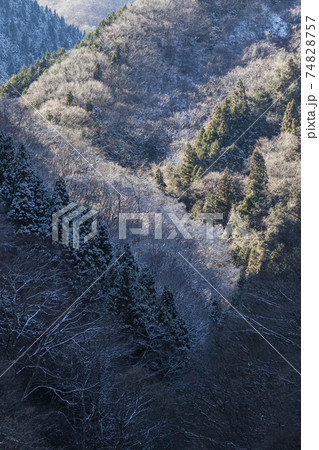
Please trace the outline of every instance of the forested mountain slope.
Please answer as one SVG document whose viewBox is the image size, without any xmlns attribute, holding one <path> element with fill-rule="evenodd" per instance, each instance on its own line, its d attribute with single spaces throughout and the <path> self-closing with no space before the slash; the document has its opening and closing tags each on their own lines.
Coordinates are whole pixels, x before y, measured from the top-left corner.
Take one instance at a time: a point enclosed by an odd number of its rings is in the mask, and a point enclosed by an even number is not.
<svg viewBox="0 0 319 450">
<path fill-rule="evenodd" d="M 47 8 L 41 8 L 36 1 L 30 0 L 0 0 L 0 53 L 1 57 L 0 64 L 0 83 L 4 83 L 11 75 L 18 72 L 23 65 L 27 66 L 35 62 L 36 58 L 41 58 L 47 51 L 51 52 L 62 47 L 69 49 L 74 46 L 77 40 L 82 38 L 82 34 L 76 27 L 67 25 L 63 19 Z"/>
<path fill-rule="evenodd" d="M 20 98 L 1 98 L 0 127 L 27 146 L 24 152 L 17 145 L 12 155 L 7 139 L 3 138 L 4 172 L 17 175 L 2 179 L 1 197 L 5 204 L 4 223 L 17 226 L 20 233 L 43 233 L 48 227 L 43 211 L 72 200 L 95 208 L 105 224 L 102 235 L 109 234 L 109 239 L 97 239 L 91 249 L 69 256 L 65 248 L 58 251 L 62 261 L 79 275 L 69 287 L 75 293 L 109 261 L 110 252 L 127 256 L 111 273 L 109 283 L 98 287 L 71 317 L 83 331 L 67 346 L 65 359 L 60 360 L 59 340 L 68 336 L 68 322 L 61 324 L 61 334 L 54 335 L 57 353 L 50 348 L 51 333 L 41 349 L 45 357 L 39 372 L 28 366 L 29 354 L 23 367 L 26 400 L 38 402 L 39 398 L 56 413 L 52 429 L 36 443 L 50 447 L 74 441 L 79 448 L 220 449 L 299 449 L 300 249 L 300 81 L 298 29 L 299 8 L 290 2 L 226 1 L 138 1 L 105 20 L 98 29 L 41 75 Z M 147 237 L 129 234 L 124 242 L 118 238 L 120 213 L 150 213 L 153 225 L 155 212 L 164 214 L 164 239 L 154 239 L 154 228 Z M 214 239 L 209 239 L 200 212 L 223 213 L 223 219 L 214 229 Z M 180 220 L 184 216 L 193 239 L 185 239 L 172 224 L 169 214 Z M 69 421 L 57 436 L 60 411 Z M 9 421 L 5 423 L 14 438 L 17 426 Z M 158 372 L 158 355 L 168 370 Z M 42 251 L 53 254 L 49 242 Z M 11 298 L 7 292 L 3 297 L 6 305 Z M 157 323 L 164 318 L 166 331 Z M 41 308 L 51 305 L 50 297 Z M 147 268 L 154 277 L 144 275 Z M 13 237 L 7 248 L 15 245 Z"/>
<path fill-rule="evenodd" d="M 176 3 L 163 1 L 158 3 L 139 1 L 123 10 L 111 24 L 107 22 L 93 38 L 70 52 L 66 58 L 46 71 L 37 82 L 33 83 L 21 100 L 30 108 L 19 112 L 19 103 L 5 103 L 5 116 L 19 121 L 21 135 L 24 141 L 36 142 L 39 149 L 34 155 L 47 179 L 60 175 L 66 179 L 72 196 L 81 199 L 102 211 L 117 234 L 116 223 L 119 212 L 143 212 L 156 210 L 165 214 L 174 212 L 180 217 L 185 211 L 184 206 L 158 189 L 149 172 L 134 173 L 127 167 L 130 163 L 136 167 L 147 161 L 181 154 L 187 138 L 195 136 L 215 105 L 230 93 L 239 75 L 251 92 L 255 92 L 277 68 L 282 68 L 298 44 L 293 34 L 298 15 L 281 2 L 273 11 L 252 1 L 237 8 L 237 14 L 225 15 L 220 5 L 212 12 L 212 5 L 189 0 L 181 7 Z M 232 262 L 226 242 L 217 239 L 213 243 L 200 240 L 164 240 L 155 244 L 152 238 L 138 239 L 130 237 L 134 249 L 139 255 L 140 260 L 152 265 L 160 280 L 171 287 L 181 299 L 181 307 L 196 336 L 208 325 L 205 304 L 209 296 L 205 282 L 198 277 L 194 282 L 189 277 L 176 288 L 176 281 L 170 274 L 183 278 L 191 270 L 177 253 L 182 250 L 208 274 L 212 270 L 219 289 L 227 296 L 232 295 L 239 273 Z M 193 293 L 202 285 L 203 297 L 199 300 Z M 195 222 L 190 226 L 203 231 L 204 226 Z M 226 54 L 222 41 L 227 41 Z M 232 58 L 227 57 L 227 51 L 232 51 Z M 63 130 L 64 139 L 60 136 L 58 130 Z M 256 26 L 262 20 L 263 28 Z M 282 28 L 278 28 L 275 16 Z M 29 105 L 36 107 L 36 113 Z"/>
<path fill-rule="evenodd" d="M 284 63 L 288 51 L 295 51 L 297 44 L 292 37 L 299 18 L 285 2 L 280 2 L 274 11 L 267 3 L 252 2 L 236 4 L 224 14 L 218 4 L 213 15 L 206 5 L 192 0 L 171 2 L 166 1 L 152 2 L 141 0 L 129 6 L 111 26 L 105 26 L 96 38 L 93 46 L 72 51 L 63 65 L 51 68 L 29 92 L 28 100 L 54 123 L 72 129 L 81 128 L 82 135 L 105 150 L 106 156 L 123 164 L 141 159 L 162 158 L 169 153 L 172 144 L 181 133 L 185 138 L 198 130 L 216 102 L 234 87 L 238 76 L 244 67 L 249 89 L 257 88 L 274 68 Z M 236 67 L 236 71 L 228 77 L 226 86 L 220 85 L 220 78 Z M 72 92 L 72 102 L 66 105 L 66 93 Z M 93 73 L 98 63 L 98 72 Z"/>
<path fill-rule="evenodd" d="M 64 17 L 67 23 L 75 25 L 85 32 L 92 31 L 96 26 L 107 14 L 120 8 L 125 3 L 125 0 L 93 0 L 89 1 L 77 0 L 39 0 L 39 4 L 42 6 L 47 6 L 53 10 L 56 10 L 59 15 Z"/>
</svg>

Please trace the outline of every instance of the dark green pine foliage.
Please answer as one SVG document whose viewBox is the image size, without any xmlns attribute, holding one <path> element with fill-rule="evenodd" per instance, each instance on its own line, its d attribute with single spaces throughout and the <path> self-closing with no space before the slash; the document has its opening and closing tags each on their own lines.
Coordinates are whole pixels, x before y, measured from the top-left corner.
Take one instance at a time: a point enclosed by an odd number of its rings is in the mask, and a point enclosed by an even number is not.
<svg viewBox="0 0 319 450">
<path fill-rule="evenodd" d="M 94 80 L 96 80 L 101 81 L 102 73 L 102 71 L 100 63 L 97 62 L 94 67 L 93 72 L 93 76 Z"/>
<path fill-rule="evenodd" d="M 4 133 L 0 132 L 0 190 L 3 183 L 10 175 L 10 170 L 12 166 L 14 158 L 14 146 L 11 137 L 5 135 Z"/>
<path fill-rule="evenodd" d="M 185 350 L 189 347 L 189 338 L 187 330 L 184 322 L 181 318 L 177 312 L 175 305 L 173 294 L 166 288 L 165 288 L 157 304 L 156 313 L 157 318 L 159 322 L 163 327 L 165 331 L 165 335 L 162 337 L 165 342 L 165 346 L 171 346 L 172 351 Z"/>
<path fill-rule="evenodd" d="M 34 172 L 29 159 L 25 146 L 21 145 L 18 150 L 14 148 L 12 149 L 13 153 L 12 152 L 13 157 L 10 158 L 10 163 L 7 167 L 7 173 L 1 187 L 1 196 L 8 206 L 11 204 L 15 193 L 21 183 L 25 183 L 32 182 L 34 176 Z"/>
<path fill-rule="evenodd" d="M 184 157 L 181 168 L 180 173 L 181 182 L 183 187 L 189 186 L 196 178 L 199 169 L 198 162 L 198 157 L 196 152 L 188 142 L 185 152 Z"/>
<path fill-rule="evenodd" d="M 268 190 L 267 192 L 268 177 L 264 157 L 255 149 L 253 153 L 250 165 L 249 184 L 247 194 L 239 208 L 239 211 L 242 217 L 248 221 L 250 227 L 258 229 L 262 229 L 262 220 L 267 214 L 269 206 L 268 203 Z"/>
<path fill-rule="evenodd" d="M 3 181 L 1 187 L 1 196 L 5 201 L 9 210 L 9 216 L 20 224 L 21 228 L 26 231 L 48 233 L 50 222 L 50 198 L 42 182 L 35 172 L 31 164 L 26 148 L 22 144 L 15 154 L 14 158 L 10 157 L 11 161 L 7 167 L 7 175 Z"/>
<path fill-rule="evenodd" d="M 124 253 L 117 262 L 111 269 L 109 275 L 110 288 L 109 292 L 110 304 L 111 309 L 115 311 L 120 318 L 124 326 L 128 328 L 133 328 L 137 320 L 136 295 L 137 279 L 139 270 L 130 249 L 128 245 L 125 245 L 124 249 Z"/>
<path fill-rule="evenodd" d="M 120 62 L 121 61 L 122 53 L 121 45 L 117 43 L 114 49 L 113 53 L 111 57 L 111 63 L 112 65 Z"/>
<path fill-rule="evenodd" d="M 298 117 L 295 98 L 293 100 L 289 102 L 287 106 L 284 114 L 281 128 L 281 132 L 288 132 L 294 134 L 296 134 L 297 130 Z"/>
<path fill-rule="evenodd" d="M 231 176 L 229 173 L 228 168 L 226 168 L 222 176 L 218 182 L 215 192 L 206 196 L 206 201 L 204 207 L 204 212 L 209 213 L 223 213 L 223 218 L 222 223 L 224 226 L 227 224 L 234 198 L 234 189 Z"/>
<path fill-rule="evenodd" d="M 121 15 L 127 8 L 125 4 L 116 12 L 112 12 L 104 19 L 99 23 L 93 32 L 86 34 L 82 41 L 78 41 L 75 47 L 80 48 L 84 46 L 89 48 L 93 50 L 102 48 L 102 39 L 103 29 L 107 27 L 112 25 Z"/>
<path fill-rule="evenodd" d="M 255 107 L 257 114 L 257 116 L 259 116 L 263 113 L 272 105 L 273 101 L 271 94 L 264 86 L 260 86 L 262 87 L 258 88 L 253 98 L 255 102 Z"/>
<path fill-rule="evenodd" d="M 94 105 L 92 101 L 93 100 L 87 100 L 86 103 L 85 108 L 86 106 L 86 111 L 88 112 L 92 112 L 94 109 Z"/>
<path fill-rule="evenodd" d="M 71 106 L 72 105 L 74 101 L 74 97 L 72 91 L 70 90 L 68 90 L 66 95 L 65 102 L 65 103 L 67 106 Z"/>
<path fill-rule="evenodd" d="M 109 235 L 107 227 L 103 220 L 98 220 L 97 233 L 95 237 L 91 238 L 88 242 L 84 243 L 83 238 L 78 249 L 73 249 L 71 253 L 71 261 L 74 265 L 81 288 L 82 290 L 84 286 L 88 286 L 98 278 L 107 270 L 112 258 L 112 247 L 109 240 Z M 92 288 L 91 292 L 94 293 L 93 298 L 99 298 L 107 293 L 107 277 L 105 276 Z M 91 223 L 87 222 L 80 230 L 80 235 L 84 237 L 86 235 L 91 231 Z"/>
<path fill-rule="evenodd" d="M 138 335 L 144 351 L 145 347 L 147 347 L 147 340 L 150 339 L 149 332 L 149 328 L 153 329 L 154 323 L 153 311 L 157 302 L 155 283 L 153 276 L 148 269 L 142 269 L 137 277 L 135 289 L 135 297 L 136 299 L 135 306 L 134 332 Z"/>
<path fill-rule="evenodd" d="M 184 160 L 180 172 L 180 178 L 182 182 L 182 187 L 187 186 L 191 183 L 210 167 L 214 167 L 214 170 L 221 170 L 227 165 L 232 168 L 238 169 L 242 164 L 248 153 L 250 140 L 253 139 L 251 132 L 245 133 L 245 140 L 238 139 L 247 128 L 251 122 L 252 114 L 248 98 L 242 81 L 239 79 L 233 94 L 225 99 L 221 106 L 216 106 L 212 113 L 210 121 L 206 129 L 201 128 L 195 141 L 193 149 L 189 143 L 185 150 Z"/>
<path fill-rule="evenodd" d="M 124 254 L 112 268 L 109 277 L 110 287 L 109 291 L 110 307 L 118 316 L 126 329 L 134 334 L 136 350 L 134 356 L 143 360 L 153 370 L 160 374 L 168 373 L 173 367 L 181 365 L 185 357 L 185 353 L 189 346 L 189 337 L 184 323 L 177 313 L 172 294 L 166 289 L 159 298 L 156 292 L 154 279 L 148 270 L 139 270 L 128 245 L 125 245 Z"/>
<path fill-rule="evenodd" d="M 222 105 L 221 112 L 221 117 L 219 122 L 217 125 L 217 139 L 221 147 L 226 147 L 231 144 L 231 140 L 235 137 L 233 132 L 234 124 L 234 118 L 232 114 L 232 103 L 231 98 L 227 97 L 224 101 Z"/>
<path fill-rule="evenodd" d="M 122 49 L 122 53 L 124 58 L 127 58 L 129 54 L 129 47 L 126 41 L 123 45 Z"/>
<path fill-rule="evenodd" d="M 203 165 L 203 162 L 207 160 L 208 156 L 207 151 L 208 148 L 207 143 L 207 136 L 204 127 L 202 127 L 199 132 L 196 138 L 194 145 L 194 147 L 196 150 L 199 160 Z"/>
<path fill-rule="evenodd" d="M 272 91 L 272 96 L 274 100 L 280 97 L 280 103 L 284 106 L 289 102 L 295 98 L 298 107 L 301 101 L 300 96 L 301 83 L 300 74 L 300 67 L 291 57 L 284 69 L 278 71 L 277 76 L 277 80 Z"/>
<path fill-rule="evenodd" d="M 166 191 L 165 190 L 167 186 L 164 180 L 163 174 L 159 167 L 156 171 L 155 176 L 155 180 L 159 187 L 162 191 Z"/>
<path fill-rule="evenodd" d="M 244 132 L 249 124 L 250 118 L 250 109 L 248 103 L 248 99 L 246 93 L 245 88 L 241 79 L 238 79 L 235 91 L 231 99 L 232 104 L 231 109 L 231 114 L 235 129 L 237 133 Z"/>
<path fill-rule="evenodd" d="M 64 48 L 61 48 L 57 51 L 53 51 L 51 54 L 47 51 L 41 59 L 37 59 L 34 64 L 30 65 L 27 69 L 24 64 L 18 73 L 12 76 L 9 81 L 0 87 L 0 95 L 7 95 L 11 97 L 18 97 L 22 94 L 26 92 L 30 85 L 35 81 L 49 68 L 56 62 L 60 62 L 66 57 L 66 52 Z"/>
<path fill-rule="evenodd" d="M 54 188 L 52 199 L 52 213 L 56 212 L 68 205 L 70 202 L 70 200 L 68 192 L 65 181 L 61 176 L 56 182 Z"/>
</svg>

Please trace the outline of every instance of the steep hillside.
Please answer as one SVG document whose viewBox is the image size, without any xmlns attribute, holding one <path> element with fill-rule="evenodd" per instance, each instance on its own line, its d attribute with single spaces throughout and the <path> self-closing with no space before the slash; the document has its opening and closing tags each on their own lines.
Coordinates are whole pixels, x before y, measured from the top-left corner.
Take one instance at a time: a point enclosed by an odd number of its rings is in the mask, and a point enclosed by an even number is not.
<svg viewBox="0 0 319 450">
<path fill-rule="evenodd" d="M 52 207 L 65 206 L 70 200 L 94 207 L 103 223 L 102 233 L 77 252 L 59 251 L 60 260 L 73 273 L 71 288 L 79 294 L 110 260 L 110 254 L 126 256 L 69 317 L 78 334 L 69 340 L 68 320 L 61 322 L 61 333 L 50 333 L 39 348 L 44 356 L 40 365 L 32 364 L 34 353 L 26 355 L 22 365 L 26 398 L 39 409 L 40 398 L 56 415 L 51 428 L 41 423 L 37 446 L 85 448 L 210 449 L 299 449 L 300 377 L 300 124 L 299 3 L 264 1 L 138 0 L 103 20 L 97 29 L 58 60 L 49 59 L 47 69 L 36 78 L 17 76 L 15 83 L 25 82 L 26 91 L 20 98 L 0 97 L 0 127 L 27 147 L 11 146 L 3 135 L 1 193 L 6 209 L 1 219 L 7 229 L 14 224 L 20 233 L 36 236 L 48 233 Z M 126 240 L 119 239 L 119 224 L 122 213 L 149 213 L 150 233 L 134 234 L 128 230 Z M 222 214 L 212 231 L 199 213 Z M 9 418 L 6 422 L 10 437 L 18 438 L 22 430 Z M 2 293 L 4 305 L 10 307 L 11 290 Z M 50 297 L 39 308 L 51 313 Z M 47 241 L 43 252 L 51 259 L 52 246 Z M 59 426 L 58 414 L 67 419 L 69 425 Z M 142 226 L 138 219 L 129 221 L 129 228 Z M 163 220 L 163 235 L 159 236 L 159 215 Z M 67 339 L 63 355 L 59 347 Z"/>
<path fill-rule="evenodd" d="M 127 165 L 138 167 L 151 160 L 179 157 L 188 139 L 195 137 L 215 106 L 230 94 L 239 75 L 252 94 L 264 83 L 269 75 L 285 65 L 292 51 L 299 47 L 293 34 L 299 12 L 287 10 L 284 1 L 277 6 L 276 12 L 253 1 L 238 8 L 236 17 L 232 11 L 226 16 L 217 8 L 213 16 L 210 8 L 193 0 L 184 1 L 182 6 L 164 0 L 158 3 L 139 1 L 125 9 L 111 24 L 106 23 L 95 37 L 94 41 L 71 51 L 66 59 L 54 65 L 35 82 L 21 100 L 28 107 L 28 111 L 19 112 L 19 105 L 7 103 L 7 116 L 19 120 L 21 135 L 24 141 L 36 142 L 40 149 L 34 155 L 47 179 L 60 175 L 65 177 L 74 198 L 81 198 L 107 215 L 116 236 L 116 222 L 119 212 L 154 211 L 154 204 L 157 211 L 166 214 L 173 212 L 179 217 L 186 212 L 184 206 L 158 189 L 149 171 L 134 173 Z M 225 242 L 217 240 L 213 243 L 200 240 L 165 240 L 155 244 L 152 238 L 140 240 L 130 237 L 134 249 L 139 255 L 140 260 L 151 266 L 163 284 L 167 284 L 180 296 L 185 316 L 197 334 L 208 325 L 205 304 L 208 298 L 204 280 L 186 277 L 186 283 L 181 282 L 190 269 L 180 256 L 167 259 L 166 254 L 173 255 L 182 250 L 200 265 L 201 270 L 208 274 L 213 271 L 216 282 L 225 295 L 232 295 L 239 273 L 231 261 L 229 250 Z M 194 293 L 202 285 L 203 298 L 199 301 Z M 280 29 L 272 19 L 281 13 Z M 191 223 L 198 234 L 204 225 Z M 178 288 L 172 274 L 181 278 Z M 232 58 L 226 58 L 228 52 L 232 52 Z M 94 192 L 89 186 L 95 186 Z"/>
<path fill-rule="evenodd" d="M 210 13 L 204 5 L 192 0 L 184 2 L 149 2 L 141 0 L 127 8 L 111 26 L 106 26 L 97 37 L 94 48 L 81 48 L 71 52 L 68 59 L 60 66 L 52 67 L 30 91 L 27 99 L 54 123 L 72 129 L 81 128 L 82 135 L 105 150 L 106 157 L 124 164 L 142 159 L 164 158 L 169 153 L 171 145 L 178 135 L 186 138 L 198 130 L 215 104 L 233 87 L 239 74 L 244 71 L 243 81 L 252 89 L 260 84 L 275 67 L 284 63 L 290 52 L 294 52 L 298 45 L 293 38 L 295 28 L 298 21 L 298 14 L 286 8 L 285 2 L 279 3 L 277 14 L 270 10 L 266 3 L 250 2 L 246 6 L 241 4 L 226 14 Z M 67 105 L 65 100 L 68 90 L 73 94 L 72 103 Z M 221 78 L 228 72 L 227 86 L 221 84 Z M 98 63 L 98 78 L 93 72 Z M 72 115 L 72 125 L 68 120 Z M 230 73 L 237 66 L 236 72 Z"/>
<path fill-rule="evenodd" d="M 70 49 L 82 36 L 78 29 L 73 26 L 66 25 L 64 20 L 47 8 L 41 8 L 36 1 L 30 0 L 0 0 L 0 52 L 1 56 L 0 67 L 0 83 L 4 83 L 13 74 L 18 72 L 23 65 L 29 65 L 35 62 L 36 58 L 41 58 L 47 51 L 51 52 L 60 48 Z"/>
<path fill-rule="evenodd" d="M 42 6 L 47 6 L 53 10 L 56 10 L 59 15 L 64 17 L 67 23 L 75 25 L 85 32 L 92 31 L 99 22 L 108 14 L 112 11 L 115 11 L 120 8 L 123 4 L 128 3 L 124 0 L 92 0 L 88 2 L 81 0 L 39 0 L 38 3 Z"/>
</svg>

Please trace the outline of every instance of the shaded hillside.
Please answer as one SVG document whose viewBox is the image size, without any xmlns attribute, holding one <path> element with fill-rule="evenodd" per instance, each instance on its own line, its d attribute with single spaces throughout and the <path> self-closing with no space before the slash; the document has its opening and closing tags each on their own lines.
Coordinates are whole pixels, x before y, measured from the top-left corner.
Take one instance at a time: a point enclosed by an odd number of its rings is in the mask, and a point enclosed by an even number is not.
<svg viewBox="0 0 319 450">
<path fill-rule="evenodd" d="M 85 32 L 92 31 L 99 22 L 108 14 L 112 11 L 115 11 L 121 7 L 127 1 L 123 0 L 93 0 L 89 1 L 77 0 L 39 0 L 39 4 L 42 6 L 47 6 L 53 10 L 56 10 L 59 15 L 64 17 L 67 23 L 75 25 Z"/>
<path fill-rule="evenodd" d="M 69 49 L 74 46 L 78 39 L 82 39 L 82 34 L 78 29 L 73 26 L 66 25 L 65 20 L 47 8 L 41 8 L 36 1 L 30 0 L 0 0 L 0 52 L 1 56 L 0 67 L 0 83 L 4 83 L 13 74 L 18 72 L 23 65 L 27 66 L 35 62 L 37 58 L 41 58 L 47 51 L 51 52 L 62 47 Z"/>
</svg>

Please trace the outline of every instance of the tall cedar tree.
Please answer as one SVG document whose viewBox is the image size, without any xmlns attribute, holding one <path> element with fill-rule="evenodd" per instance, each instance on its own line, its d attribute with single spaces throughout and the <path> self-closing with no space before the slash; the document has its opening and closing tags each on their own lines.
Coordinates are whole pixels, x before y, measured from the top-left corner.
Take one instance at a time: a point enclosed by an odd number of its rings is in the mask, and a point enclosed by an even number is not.
<svg viewBox="0 0 319 450">
<path fill-rule="evenodd" d="M 199 132 L 195 141 L 193 149 L 189 143 L 185 150 L 184 159 L 180 173 L 180 177 L 183 186 L 187 186 L 193 181 L 200 176 L 200 174 L 216 161 L 218 160 L 222 149 L 232 146 L 233 142 L 238 138 L 248 125 L 249 119 L 251 114 L 247 95 L 242 80 L 238 79 L 235 91 L 232 96 L 226 98 L 221 106 L 214 107 L 211 118 L 206 130 L 202 127 Z M 220 162 L 214 168 L 218 170 L 225 166 L 225 162 L 232 166 L 237 166 L 242 163 L 243 157 L 236 147 L 232 151 L 228 151 Z"/>
<path fill-rule="evenodd" d="M 181 176 L 182 185 L 184 186 L 188 186 L 193 182 L 196 177 L 196 173 L 198 169 L 198 158 L 196 152 L 188 142 L 185 152 L 180 174 Z"/>
<path fill-rule="evenodd" d="M 248 103 L 248 99 L 246 93 L 245 88 L 241 79 L 239 78 L 237 82 L 236 88 L 233 94 L 232 99 L 232 114 L 235 126 L 237 132 L 243 132 L 248 124 L 249 121 L 250 111 Z"/>
<path fill-rule="evenodd" d="M 67 106 L 71 106 L 72 105 L 74 101 L 74 97 L 72 91 L 70 90 L 69 89 L 66 95 L 65 103 Z"/>
<path fill-rule="evenodd" d="M 11 137 L 6 136 L 4 133 L 0 132 L 0 188 L 2 184 L 6 179 L 9 175 L 9 171 L 12 166 L 14 158 L 14 146 Z"/>
<path fill-rule="evenodd" d="M 2 164 L 3 167 L 0 174 L 2 180 L 0 192 L 2 198 L 6 203 L 9 210 L 9 216 L 19 223 L 24 230 L 47 233 L 49 228 L 50 220 L 50 200 L 47 192 L 42 182 L 33 169 L 26 149 L 22 144 L 16 152 L 11 140 L 2 135 L 1 140 L 0 151 L 3 157 Z"/>
<path fill-rule="evenodd" d="M 177 348 L 187 348 L 189 344 L 188 334 L 183 320 L 179 316 L 176 309 L 173 294 L 166 288 L 165 288 L 159 300 L 157 308 L 157 317 L 159 321 L 164 327 L 168 336 L 171 340 L 171 345 Z"/>
<path fill-rule="evenodd" d="M 70 201 L 69 195 L 67 189 L 65 182 L 63 178 L 60 178 L 56 181 L 53 193 L 52 202 L 52 213 L 56 212 L 68 205 Z"/>
<path fill-rule="evenodd" d="M 289 102 L 287 106 L 284 114 L 281 128 L 281 132 L 290 132 L 288 133 L 296 134 L 297 128 L 297 124 L 298 118 L 296 104 L 295 99 L 293 99 L 293 100 Z"/>
<path fill-rule="evenodd" d="M 234 197 L 234 189 L 231 176 L 229 173 L 228 168 L 226 168 L 222 176 L 218 182 L 215 192 L 206 196 L 206 202 L 203 210 L 207 213 L 223 213 L 223 218 L 222 223 L 224 227 L 227 224 Z"/>
<path fill-rule="evenodd" d="M 34 174 L 34 179 L 27 182 L 22 182 L 18 187 L 14 195 L 9 211 L 9 217 L 11 217 L 18 222 L 21 228 L 28 231 L 46 233 L 49 231 L 50 217 L 49 210 L 50 212 L 50 200 L 41 180 Z"/>
<path fill-rule="evenodd" d="M 267 189 L 268 177 L 264 157 L 255 149 L 253 153 L 250 166 L 249 185 L 247 194 L 239 208 L 239 211 L 242 217 L 246 219 L 251 227 L 258 229 L 262 229 L 262 218 L 268 213 L 268 196 Z"/>
<path fill-rule="evenodd" d="M 76 270 L 78 278 L 83 286 L 83 282 L 87 285 L 93 282 L 103 274 L 107 269 L 112 258 L 112 247 L 109 240 L 108 230 L 106 224 L 101 219 L 98 222 L 96 237 L 91 238 L 87 243 L 81 242 L 79 249 L 73 249 L 71 258 Z M 91 291 L 96 299 L 107 295 L 108 285 L 107 287 L 106 276 L 93 286 L 95 287 Z M 91 223 L 87 222 L 80 231 L 82 236 L 84 236 L 91 231 Z"/>
<path fill-rule="evenodd" d="M 156 171 L 155 176 L 154 178 L 158 185 L 161 190 L 164 191 L 166 188 L 167 187 L 165 182 L 164 179 L 162 171 L 161 171 L 159 167 Z"/>
<path fill-rule="evenodd" d="M 121 46 L 122 45 L 118 44 L 116 45 L 111 58 L 111 64 L 119 63 L 121 60 L 122 53 L 121 50 Z"/>
<path fill-rule="evenodd" d="M 113 310 L 118 314 L 121 319 L 124 326 L 129 328 L 133 328 L 136 321 L 136 298 L 135 296 L 136 284 L 138 273 L 138 268 L 130 249 L 127 244 L 124 249 L 124 253 L 113 267 L 111 268 L 109 277 L 110 281 L 110 287 L 109 296 L 111 304 L 110 305 Z"/>
<path fill-rule="evenodd" d="M 189 341 L 187 331 L 183 321 L 179 316 L 175 308 L 173 295 L 165 289 L 161 296 L 157 298 L 154 279 L 148 270 L 139 271 L 128 245 L 126 245 L 124 254 L 112 268 L 110 272 L 110 288 L 109 292 L 110 306 L 119 316 L 125 328 L 133 332 L 135 336 L 139 355 L 147 359 L 153 369 L 160 372 L 168 370 L 171 363 L 179 352 L 186 350 Z"/>
<path fill-rule="evenodd" d="M 97 62 L 95 65 L 93 72 L 93 76 L 94 80 L 96 80 L 101 81 L 102 73 L 102 71 L 100 63 Z"/>
</svg>

